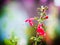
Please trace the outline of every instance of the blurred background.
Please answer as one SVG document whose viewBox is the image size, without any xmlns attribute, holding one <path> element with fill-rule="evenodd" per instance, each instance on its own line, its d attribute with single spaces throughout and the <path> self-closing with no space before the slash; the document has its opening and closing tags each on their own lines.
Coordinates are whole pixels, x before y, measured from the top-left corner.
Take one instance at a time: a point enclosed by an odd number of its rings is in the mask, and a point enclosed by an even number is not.
<svg viewBox="0 0 60 45">
<path fill-rule="evenodd" d="M 44 6 L 48 6 L 48 9 L 47 14 L 49 17 L 49 19 L 44 22 L 46 24 L 47 28 L 46 33 L 47 31 L 46 41 L 46 45 L 60 45 L 60 0 L 0 0 L 0 45 L 10 45 L 5 43 L 8 43 L 8 38 L 9 40 L 14 32 L 14 36 L 19 39 L 18 40 L 18 41 L 17 45 L 32 45 L 31 41 L 29 41 L 29 39 L 32 35 L 33 37 L 35 33 L 32 32 L 36 32 L 32 30 L 35 30 L 33 28 L 28 25 L 30 24 L 23 22 L 27 19 L 33 17 L 38 16 L 37 13 L 37 8 L 43 5 Z M 4 40 L 7 39 L 6 41 Z M 10 44 L 13 45 L 15 44 Z"/>
</svg>

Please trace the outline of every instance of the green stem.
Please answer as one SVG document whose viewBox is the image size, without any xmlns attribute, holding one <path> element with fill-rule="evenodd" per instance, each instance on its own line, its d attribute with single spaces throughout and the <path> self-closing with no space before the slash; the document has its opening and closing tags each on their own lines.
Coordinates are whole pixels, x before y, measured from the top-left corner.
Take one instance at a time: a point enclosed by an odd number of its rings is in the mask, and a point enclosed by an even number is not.
<svg viewBox="0 0 60 45">
<path fill-rule="evenodd" d="M 37 45 L 37 32 L 36 35 L 35 45 Z"/>
<path fill-rule="evenodd" d="M 37 41 L 35 41 L 35 45 L 37 45 Z"/>
</svg>

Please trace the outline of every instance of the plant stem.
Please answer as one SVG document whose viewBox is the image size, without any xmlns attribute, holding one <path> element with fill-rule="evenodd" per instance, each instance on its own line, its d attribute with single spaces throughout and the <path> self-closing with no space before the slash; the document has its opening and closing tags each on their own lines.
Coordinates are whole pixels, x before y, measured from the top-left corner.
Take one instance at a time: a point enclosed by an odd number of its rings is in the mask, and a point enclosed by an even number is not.
<svg viewBox="0 0 60 45">
<path fill-rule="evenodd" d="M 35 45 L 37 45 L 37 32 L 36 34 L 36 38 Z"/>
<path fill-rule="evenodd" d="M 35 41 L 35 45 L 37 45 L 37 41 Z"/>
</svg>

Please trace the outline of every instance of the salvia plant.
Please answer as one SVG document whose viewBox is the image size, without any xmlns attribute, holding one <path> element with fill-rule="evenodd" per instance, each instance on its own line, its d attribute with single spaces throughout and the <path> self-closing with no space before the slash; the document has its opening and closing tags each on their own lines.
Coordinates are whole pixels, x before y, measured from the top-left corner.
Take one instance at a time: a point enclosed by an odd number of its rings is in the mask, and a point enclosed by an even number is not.
<svg viewBox="0 0 60 45">
<path fill-rule="evenodd" d="M 31 40 L 35 41 L 34 45 L 37 45 L 37 42 L 41 42 L 44 38 L 46 36 L 46 32 L 45 29 L 46 31 L 45 27 L 44 22 L 47 18 L 48 20 L 48 15 L 46 15 L 46 10 L 47 12 L 48 8 L 47 6 L 42 6 L 36 9 L 39 11 L 37 12 L 39 16 L 31 18 L 25 20 L 26 23 L 27 21 L 30 25 L 30 26 L 35 28 L 36 30 L 35 29 L 36 33 L 35 36 L 31 37 Z M 34 20 L 38 22 L 35 24 L 34 25 Z"/>
</svg>

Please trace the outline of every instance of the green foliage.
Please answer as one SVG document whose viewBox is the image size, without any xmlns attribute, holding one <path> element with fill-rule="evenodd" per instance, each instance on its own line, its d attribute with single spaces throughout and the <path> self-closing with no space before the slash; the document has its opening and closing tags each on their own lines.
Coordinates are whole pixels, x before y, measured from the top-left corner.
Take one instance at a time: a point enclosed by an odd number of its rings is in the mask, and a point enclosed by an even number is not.
<svg viewBox="0 0 60 45">
<path fill-rule="evenodd" d="M 4 41 L 5 45 L 17 45 L 18 38 L 14 36 L 16 35 L 14 33 L 13 31 L 10 39 L 4 39 Z"/>
<path fill-rule="evenodd" d="M 8 39 L 4 39 L 4 41 L 5 45 L 15 45 L 15 43 L 11 42 L 12 41 Z"/>
</svg>

